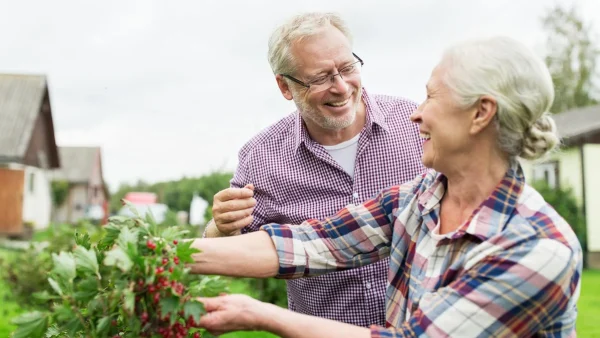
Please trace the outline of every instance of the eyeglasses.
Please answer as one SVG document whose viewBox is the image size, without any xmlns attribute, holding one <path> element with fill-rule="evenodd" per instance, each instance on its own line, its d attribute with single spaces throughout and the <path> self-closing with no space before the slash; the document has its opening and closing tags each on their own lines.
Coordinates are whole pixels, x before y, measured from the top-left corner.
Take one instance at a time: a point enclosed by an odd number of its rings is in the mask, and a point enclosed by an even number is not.
<svg viewBox="0 0 600 338">
<path fill-rule="evenodd" d="M 364 64 L 363 60 L 354 53 L 352 53 L 353 55 L 358 61 L 352 63 L 340 69 L 337 74 L 327 75 L 321 76 L 312 80 L 308 82 L 304 82 L 297 79 L 289 75 L 285 74 L 279 74 L 282 76 L 289 79 L 294 82 L 313 91 L 314 92 L 318 92 L 326 90 L 332 87 L 335 80 L 335 76 L 339 75 L 342 80 L 351 79 L 356 77 L 360 75 L 361 69 Z"/>
</svg>

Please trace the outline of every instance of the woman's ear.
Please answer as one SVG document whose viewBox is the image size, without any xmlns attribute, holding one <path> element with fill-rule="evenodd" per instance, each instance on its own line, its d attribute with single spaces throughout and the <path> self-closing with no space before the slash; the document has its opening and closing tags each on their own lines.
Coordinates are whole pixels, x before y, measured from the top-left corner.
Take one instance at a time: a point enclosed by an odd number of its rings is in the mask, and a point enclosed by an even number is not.
<svg viewBox="0 0 600 338">
<path fill-rule="evenodd" d="M 481 97 L 476 105 L 476 114 L 474 115 L 471 129 L 471 133 L 474 134 L 478 133 L 485 129 L 492 122 L 495 117 L 497 113 L 497 103 L 496 99 L 487 95 Z"/>
</svg>

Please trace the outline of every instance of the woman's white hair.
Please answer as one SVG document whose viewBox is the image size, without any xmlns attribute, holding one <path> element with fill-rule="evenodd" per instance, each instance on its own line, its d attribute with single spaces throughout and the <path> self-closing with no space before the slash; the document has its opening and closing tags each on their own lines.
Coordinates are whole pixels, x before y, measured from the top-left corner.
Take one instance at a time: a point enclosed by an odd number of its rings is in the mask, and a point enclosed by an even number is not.
<svg viewBox="0 0 600 338">
<path fill-rule="evenodd" d="M 339 15 L 333 13 L 313 12 L 309 12 L 294 16 L 275 30 L 270 37 L 268 45 L 268 59 L 274 74 L 292 74 L 295 70 L 295 65 L 294 58 L 291 52 L 292 44 L 299 42 L 303 39 L 317 34 L 323 27 L 332 26 L 341 31 L 352 44 L 352 38 L 349 30 L 346 24 Z"/>
<path fill-rule="evenodd" d="M 551 76 L 544 62 L 525 46 L 516 40 L 505 37 L 494 37 L 485 39 L 472 40 L 460 43 L 448 49 L 444 54 L 443 61 L 448 67 L 444 81 L 455 96 L 458 104 L 463 107 L 471 107 L 484 95 L 489 95 L 497 99 L 497 111 L 496 118 L 499 147 L 511 157 L 520 157 L 532 160 L 539 158 L 555 148 L 559 142 L 554 121 L 548 112 L 554 100 L 554 88 Z"/>
</svg>

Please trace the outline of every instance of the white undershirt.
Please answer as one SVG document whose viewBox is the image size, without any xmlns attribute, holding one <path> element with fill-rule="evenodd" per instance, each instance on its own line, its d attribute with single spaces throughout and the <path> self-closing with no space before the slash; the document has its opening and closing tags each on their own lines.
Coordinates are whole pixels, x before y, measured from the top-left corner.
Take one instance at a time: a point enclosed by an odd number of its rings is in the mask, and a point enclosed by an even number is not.
<svg viewBox="0 0 600 338">
<path fill-rule="evenodd" d="M 360 133 L 351 139 L 343 142 L 336 145 L 327 146 L 323 146 L 337 163 L 353 178 L 359 135 L 360 137 Z"/>
</svg>

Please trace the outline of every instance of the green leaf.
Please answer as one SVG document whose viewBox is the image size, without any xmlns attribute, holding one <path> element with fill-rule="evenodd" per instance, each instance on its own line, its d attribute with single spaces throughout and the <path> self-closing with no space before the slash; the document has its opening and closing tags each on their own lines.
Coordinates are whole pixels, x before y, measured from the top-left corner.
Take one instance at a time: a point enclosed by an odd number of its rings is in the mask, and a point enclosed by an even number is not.
<svg viewBox="0 0 600 338">
<path fill-rule="evenodd" d="M 200 301 L 190 300 L 192 301 L 187 301 L 184 305 L 184 318 L 186 319 L 190 317 L 188 316 L 192 316 L 195 322 L 198 323 L 200 320 L 201 315 L 205 314 L 207 312 L 206 311 L 202 303 L 198 302 Z"/>
<path fill-rule="evenodd" d="M 58 321 L 65 321 L 70 319 L 74 317 L 75 315 L 74 311 L 73 311 L 69 305 L 65 304 L 56 305 L 54 309 L 54 313 L 55 317 Z"/>
<path fill-rule="evenodd" d="M 111 248 L 114 244 L 120 233 L 121 229 L 121 227 L 117 225 L 108 223 L 104 228 L 104 235 L 97 246 L 101 249 L 104 250 Z"/>
<path fill-rule="evenodd" d="M 164 316 L 171 313 L 175 313 L 178 311 L 176 311 L 179 305 L 179 298 L 174 296 L 168 296 L 170 297 L 165 297 L 160 300 L 160 302 L 161 314 Z"/>
<path fill-rule="evenodd" d="M 219 295 L 224 292 L 229 292 L 228 286 L 228 282 L 223 279 L 219 276 L 205 276 L 198 282 L 194 282 L 190 284 L 189 289 L 190 295 L 193 297 L 214 297 Z"/>
<path fill-rule="evenodd" d="M 39 338 L 43 337 L 48 325 L 48 319 L 46 315 L 40 312 L 36 311 L 32 312 L 26 313 L 12 320 L 11 323 L 18 327 L 16 331 L 14 331 L 12 337 L 15 338 Z"/>
<path fill-rule="evenodd" d="M 88 233 L 83 234 L 77 233 L 75 235 L 75 243 L 78 245 L 83 247 L 88 250 L 91 248 L 91 239 Z"/>
<path fill-rule="evenodd" d="M 129 254 L 130 258 L 134 258 L 137 254 L 137 250 L 139 235 L 138 237 L 139 231 L 136 229 L 130 229 L 127 227 L 122 227 L 121 231 L 117 240 L 117 245 Z"/>
<path fill-rule="evenodd" d="M 104 265 L 109 266 L 115 266 L 119 268 L 122 272 L 128 272 L 131 268 L 133 263 L 127 254 L 119 247 L 115 247 L 110 251 L 106 255 L 104 261 Z"/>
<path fill-rule="evenodd" d="M 175 239 L 179 239 L 189 232 L 188 230 L 183 230 L 178 226 L 169 226 L 164 229 L 160 235 L 160 237 L 164 238 L 166 242 L 171 242 Z"/>
<path fill-rule="evenodd" d="M 71 253 L 65 252 L 60 252 L 57 256 L 54 252 L 52 255 L 54 265 L 53 268 L 53 272 L 66 284 L 71 284 L 76 275 L 76 268 L 75 259 Z"/>
<path fill-rule="evenodd" d="M 180 262 L 185 263 L 193 263 L 194 261 L 191 256 L 193 254 L 201 252 L 200 250 L 191 247 L 194 241 L 190 240 L 188 241 L 184 241 L 180 242 L 177 246 L 176 253 L 179 258 Z"/>
<path fill-rule="evenodd" d="M 216 336 L 212 335 L 212 334 L 205 330 L 201 333 L 201 337 L 204 338 L 219 338 Z"/>
<path fill-rule="evenodd" d="M 94 249 L 86 249 L 81 246 L 77 246 L 73 252 L 75 259 L 77 268 L 81 271 L 92 273 L 96 275 L 100 278 L 99 269 L 97 258 Z"/>
<path fill-rule="evenodd" d="M 109 326 L 111 322 L 111 318 L 110 316 L 106 316 L 98 320 L 96 330 L 98 334 L 98 335 L 102 335 L 106 333 L 108 330 Z"/>
<path fill-rule="evenodd" d="M 134 312 L 135 306 L 135 295 L 131 290 L 127 289 L 125 289 L 123 293 L 123 305 L 124 309 L 127 313 L 131 314 Z"/>
<path fill-rule="evenodd" d="M 51 294 L 46 290 L 45 290 L 41 292 L 35 292 L 32 294 L 34 298 L 45 301 L 50 300 L 60 299 L 60 297 Z"/>
<path fill-rule="evenodd" d="M 64 334 L 64 332 L 59 330 L 59 328 L 54 324 L 47 329 L 45 337 L 48 338 L 52 338 L 59 337 Z"/>
<path fill-rule="evenodd" d="M 69 337 L 75 337 L 77 332 L 84 329 L 84 327 L 79 318 L 75 317 L 74 317 L 66 323 L 65 327 L 67 331 Z"/>
<path fill-rule="evenodd" d="M 63 295 L 63 294 L 62 290 L 57 282 L 53 279 L 49 277 L 48 280 L 48 281 L 50 285 L 54 290 L 55 291 L 61 296 Z"/>
</svg>

